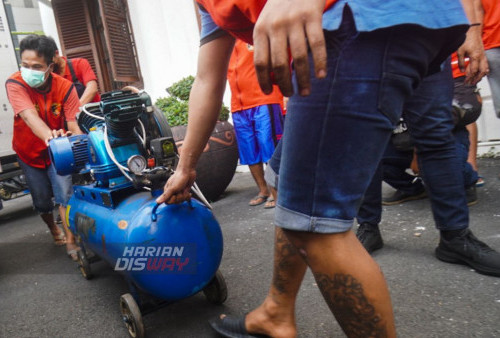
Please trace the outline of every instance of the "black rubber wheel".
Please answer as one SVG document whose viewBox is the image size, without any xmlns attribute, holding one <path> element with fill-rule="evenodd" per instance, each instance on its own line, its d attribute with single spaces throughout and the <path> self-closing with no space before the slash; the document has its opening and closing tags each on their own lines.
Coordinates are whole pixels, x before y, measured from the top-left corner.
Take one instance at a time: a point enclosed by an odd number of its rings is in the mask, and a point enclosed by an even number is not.
<svg viewBox="0 0 500 338">
<path fill-rule="evenodd" d="M 216 274 L 206 287 L 203 290 L 204 295 L 210 303 L 217 304 L 223 304 L 227 298 L 228 295 L 226 282 L 220 270 L 217 270 Z"/>
<path fill-rule="evenodd" d="M 93 276 L 91 270 L 89 261 L 83 249 L 82 249 L 78 251 L 78 265 L 81 273 L 84 278 L 88 280 L 92 278 Z"/>
<path fill-rule="evenodd" d="M 142 338 L 145 336 L 145 332 L 141 313 L 139 307 L 131 294 L 127 293 L 128 294 L 123 294 L 120 298 L 120 308 L 123 320 L 128 331 L 130 336 L 134 338 Z"/>
</svg>

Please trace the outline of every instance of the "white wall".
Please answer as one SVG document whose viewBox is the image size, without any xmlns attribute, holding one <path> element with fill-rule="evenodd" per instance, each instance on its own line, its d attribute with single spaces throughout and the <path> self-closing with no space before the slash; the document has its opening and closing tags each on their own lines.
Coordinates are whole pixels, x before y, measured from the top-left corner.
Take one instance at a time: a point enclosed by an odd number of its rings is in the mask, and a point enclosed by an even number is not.
<svg viewBox="0 0 500 338">
<path fill-rule="evenodd" d="M 59 50 L 61 50 L 61 45 L 59 40 L 58 31 L 54 15 L 51 4 L 44 1 L 40 1 L 38 2 L 40 13 L 41 21 L 43 29 L 45 35 L 52 37 L 58 45 Z"/>
<path fill-rule="evenodd" d="M 196 75 L 197 54 L 199 45 L 199 33 L 193 1 L 165 0 L 128 0 L 129 10 L 135 38 L 140 66 L 144 81 L 144 88 L 155 100 L 159 97 L 167 95 L 165 89 L 173 83 L 189 75 Z"/>
</svg>

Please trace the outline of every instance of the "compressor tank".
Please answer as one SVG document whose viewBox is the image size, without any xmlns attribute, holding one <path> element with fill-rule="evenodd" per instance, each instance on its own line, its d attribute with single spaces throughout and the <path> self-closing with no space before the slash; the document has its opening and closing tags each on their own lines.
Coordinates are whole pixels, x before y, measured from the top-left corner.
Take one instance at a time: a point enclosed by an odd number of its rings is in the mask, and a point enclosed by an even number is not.
<svg viewBox="0 0 500 338">
<path fill-rule="evenodd" d="M 149 191 L 112 197 L 117 205 L 110 206 L 105 192 L 100 193 L 95 187 L 83 186 L 75 186 L 75 191 L 68 204 L 66 216 L 70 229 L 81 238 L 85 246 L 107 262 L 117 271 L 124 274 L 140 291 L 168 301 L 175 301 L 191 296 L 204 288 L 216 273 L 222 258 L 223 242 L 220 226 L 209 209 L 195 200 L 175 205 L 157 205 L 154 197 Z"/>
</svg>

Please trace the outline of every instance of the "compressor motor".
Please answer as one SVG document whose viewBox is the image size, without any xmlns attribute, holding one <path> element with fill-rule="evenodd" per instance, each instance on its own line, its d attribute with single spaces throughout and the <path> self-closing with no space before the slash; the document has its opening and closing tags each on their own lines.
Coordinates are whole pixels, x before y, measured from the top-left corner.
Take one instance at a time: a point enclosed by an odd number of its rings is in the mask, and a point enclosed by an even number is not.
<svg viewBox="0 0 500 338">
<path fill-rule="evenodd" d="M 95 187 L 103 188 L 124 189 L 132 186 L 138 189 L 143 188 L 154 190 L 162 188 L 164 184 L 175 168 L 177 161 L 177 149 L 169 127 L 163 114 L 153 107 L 150 96 L 146 92 L 134 93 L 127 91 L 113 91 L 102 95 L 101 103 L 87 104 L 78 117 L 78 126 L 86 134 L 54 139 L 50 143 L 50 155 L 59 175 L 65 175 L 72 174 L 78 178 L 74 181 L 87 184 L 94 183 Z"/>
</svg>

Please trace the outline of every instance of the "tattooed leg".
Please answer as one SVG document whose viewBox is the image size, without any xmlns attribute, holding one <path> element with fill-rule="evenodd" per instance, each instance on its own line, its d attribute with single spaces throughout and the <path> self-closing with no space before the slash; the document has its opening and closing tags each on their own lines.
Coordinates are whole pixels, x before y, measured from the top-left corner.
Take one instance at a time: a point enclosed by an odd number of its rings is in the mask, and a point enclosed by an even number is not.
<svg viewBox="0 0 500 338">
<path fill-rule="evenodd" d="M 267 296 L 262 304 L 246 316 L 246 328 L 248 332 L 264 334 L 275 337 L 296 337 L 295 314 L 295 300 L 307 267 L 302 258 L 298 253 L 296 249 L 289 241 L 281 228 L 276 227 L 275 234 L 274 262 L 272 283 Z"/>
<path fill-rule="evenodd" d="M 283 231 L 288 238 L 296 247 L 313 273 L 324 298 L 338 322 L 348 337 L 396 337 L 391 302 L 386 283 L 380 269 L 377 264 L 363 248 L 352 231 L 335 234 L 320 234 L 288 231 Z"/>
</svg>

